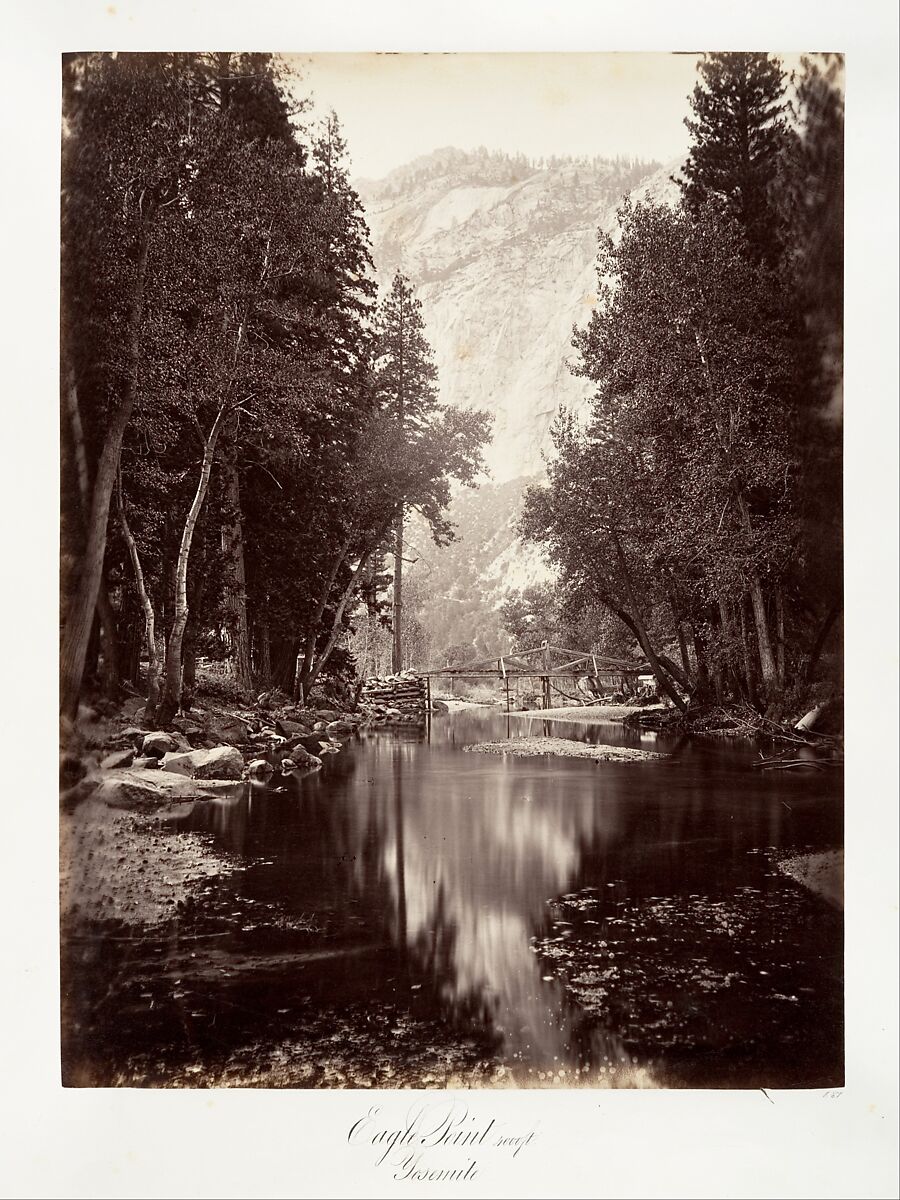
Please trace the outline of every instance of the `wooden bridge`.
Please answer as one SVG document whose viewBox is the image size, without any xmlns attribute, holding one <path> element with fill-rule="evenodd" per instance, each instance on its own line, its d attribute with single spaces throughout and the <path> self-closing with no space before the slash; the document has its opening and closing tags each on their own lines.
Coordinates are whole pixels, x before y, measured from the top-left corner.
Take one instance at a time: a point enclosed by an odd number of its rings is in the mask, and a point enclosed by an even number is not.
<svg viewBox="0 0 900 1200">
<path fill-rule="evenodd" d="M 557 646 L 544 640 L 538 647 L 472 663 L 417 670 L 416 674 L 428 680 L 430 694 L 430 680 L 435 677 L 500 680 L 505 684 L 508 711 L 510 706 L 510 683 L 524 680 L 541 681 L 542 708 L 551 709 L 554 682 L 563 680 L 579 682 L 586 679 L 615 688 L 635 683 L 639 676 L 652 673 L 648 663 L 641 664 Z M 592 697 L 589 691 L 582 690 L 582 695 L 588 703 Z M 562 692 L 567 699 L 574 698 Z"/>
</svg>

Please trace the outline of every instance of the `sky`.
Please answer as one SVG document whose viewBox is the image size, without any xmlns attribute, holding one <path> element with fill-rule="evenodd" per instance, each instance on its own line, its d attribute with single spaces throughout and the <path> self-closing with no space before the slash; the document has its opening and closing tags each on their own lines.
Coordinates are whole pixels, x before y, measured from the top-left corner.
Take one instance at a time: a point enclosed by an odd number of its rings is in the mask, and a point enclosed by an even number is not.
<svg viewBox="0 0 900 1200">
<path fill-rule="evenodd" d="M 377 178 L 413 158 L 447 145 L 470 151 L 480 145 L 530 157 L 575 155 L 626 156 L 665 162 L 686 151 L 689 136 L 682 121 L 689 111 L 688 98 L 696 81 L 697 54 L 621 53 L 369 54 L 328 54 L 287 56 L 288 63 L 302 75 L 296 94 L 314 94 L 314 114 L 336 110 L 348 141 L 354 178 Z"/>
</svg>

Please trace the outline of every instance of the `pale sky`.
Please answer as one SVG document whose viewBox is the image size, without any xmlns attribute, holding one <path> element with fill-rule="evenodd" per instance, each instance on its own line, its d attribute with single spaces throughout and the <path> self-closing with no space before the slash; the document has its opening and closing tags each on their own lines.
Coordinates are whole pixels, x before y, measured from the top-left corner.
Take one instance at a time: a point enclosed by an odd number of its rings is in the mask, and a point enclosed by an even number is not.
<svg viewBox="0 0 900 1200">
<path fill-rule="evenodd" d="M 555 155 L 624 155 L 664 162 L 687 150 L 688 134 L 682 120 L 689 112 L 688 97 L 696 81 L 696 54 L 622 53 L 371 54 L 330 54 L 286 56 L 289 63 L 303 73 L 297 95 L 314 93 L 316 115 L 336 109 L 349 144 L 353 177 L 379 178 L 410 159 L 449 145 L 468 151 L 480 146 L 537 157 Z"/>
</svg>

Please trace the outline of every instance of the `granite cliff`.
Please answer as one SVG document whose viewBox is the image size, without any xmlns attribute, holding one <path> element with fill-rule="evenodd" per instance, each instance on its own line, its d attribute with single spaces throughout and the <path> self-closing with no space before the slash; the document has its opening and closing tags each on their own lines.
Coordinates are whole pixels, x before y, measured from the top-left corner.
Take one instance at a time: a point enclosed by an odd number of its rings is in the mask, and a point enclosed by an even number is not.
<svg viewBox="0 0 900 1200">
<path fill-rule="evenodd" d="M 590 394 L 589 385 L 569 372 L 572 327 L 586 322 L 595 303 L 597 230 L 615 231 L 617 209 L 627 194 L 673 200 L 678 190 L 669 177 L 679 164 L 660 165 L 603 159 L 530 161 L 523 157 L 446 148 L 397 169 L 381 180 L 357 182 L 372 234 L 373 256 L 384 286 L 398 267 L 416 286 L 439 373 L 441 400 L 452 405 L 485 409 L 494 416 L 494 438 L 485 455 L 492 485 L 460 495 L 450 516 L 457 521 L 459 542 L 448 550 L 429 554 L 431 578 L 458 592 L 472 641 L 500 650 L 495 607 L 506 590 L 547 576 L 533 547 L 522 547 L 514 534 L 520 499 L 528 478 L 541 475 L 552 419 L 561 405 L 582 411 Z M 435 646 L 442 646 L 452 602 L 445 588 L 435 611 L 420 614 Z"/>
</svg>

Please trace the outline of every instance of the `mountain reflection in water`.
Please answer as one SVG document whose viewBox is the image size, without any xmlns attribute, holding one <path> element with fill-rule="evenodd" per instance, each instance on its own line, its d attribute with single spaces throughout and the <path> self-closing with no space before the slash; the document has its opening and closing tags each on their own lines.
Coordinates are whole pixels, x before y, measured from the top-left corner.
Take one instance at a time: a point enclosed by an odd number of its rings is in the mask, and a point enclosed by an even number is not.
<svg viewBox="0 0 900 1200">
<path fill-rule="evenodd" d="M 239 915 L 237 927 L 217 952 L 230 971 L 228 1004 L 255 1017 L 220 1018 L 217 1053 L 228 1052 L 227 1038 L 278 1037 L 287 1012 L 340 1012 L 342 1006 L 389 1001 L 430 1016 L 461 1039 L 476 1035 L 519 1085 L 600 1080 L 611 1073 L 630 1086 L 821 1086 L 839 1079 L 841 1058 L 841 924 L 839 916 L 775 869 L 777 854 L 841 845 L 842 809 L 837 783 L 818 772 L 765 774 L 749 770 L 753 748 L 649 739 L 616 725 L 586 726 L 475 710 L 434 719 L 428 740 L 413 732 L 377 731 L 354 741 L 314 775 L 282 781 L 283 792 L 249 785 L 231 800 L 197 805 L 180 827 L 209 831 L 245 868 L 215 884 L 208 909 Z M 505 737 L 508 729 L 673 752 L 667 761 L 619 762 L 463 754 L 465 744 Z M 334 953 L 314 952 L 316 933 Z M 205 917 L 187 913 L 183 929 Z"/>
</svg>

